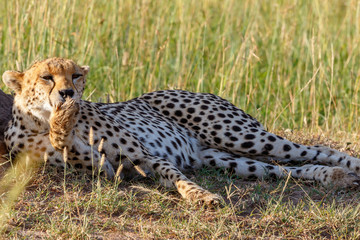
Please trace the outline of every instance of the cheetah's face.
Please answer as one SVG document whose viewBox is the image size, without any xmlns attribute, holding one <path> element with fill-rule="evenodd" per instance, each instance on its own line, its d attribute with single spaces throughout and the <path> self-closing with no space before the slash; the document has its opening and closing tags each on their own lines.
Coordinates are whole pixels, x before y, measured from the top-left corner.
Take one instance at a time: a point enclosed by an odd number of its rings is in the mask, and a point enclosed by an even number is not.
<svg viewBox="0 0 360 240">
<path fill-rule="evenodd" d="M 8 87 L 15 91 L 15 104 L 20 105 L 23 110 L 31 113 L 40 119 L 48 121 L 53 108 L 64 101 L 68 97 L 72 98 L 78 101 L 81 99 L 85 84 L 87 74 L 89 70 L 89 66 L 79 66 L 70 60 L 59 58 L 52 58 L 39 62 L 37 62 L 24 72 L 10 71 L 6 71 L 3 75 L 3 81 Z"/>
</svg>

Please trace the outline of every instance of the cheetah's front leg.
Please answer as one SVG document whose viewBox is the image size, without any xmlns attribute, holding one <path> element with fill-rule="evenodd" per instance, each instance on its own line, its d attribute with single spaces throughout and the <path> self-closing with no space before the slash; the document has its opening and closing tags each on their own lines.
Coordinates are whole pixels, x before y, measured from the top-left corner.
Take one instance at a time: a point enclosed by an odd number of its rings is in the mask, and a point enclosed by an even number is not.
<svg viewBox="0 0 360 240">
<path fill-rule="evenodd" d="M 152 171 L 160 176 L 160 180 L 163 185 L 167 187 L 175 186 L 182 197 L 193 202 L 199 202 L 209 206 L 213 206 L 217 205 L 222 201 L 221 197 L 206 190 L 201 187 L 195 183 L 191 181 L 170 162 L 165 159 L 161 159 L 160 157 L 149 156 L 146 158 L 148 167 L 153 170 Z"/>
<path fill-rule="evenodd" d="M 108 178 L 114 178 L 114 171 L 112 166 L 107 159 L 102 163 L 100 163 L 101 157 L 99 153 L 95 151 L 91 152 L 91 148 L 82 142 L 75 134 L 74 127 L 78 119 L 79 108 L 79 104 L 74 100 L 68 97 L 65 102 L 56 106 L 50 118 L 50 131 L 49 136 L 51 144 L 57 151 L 63 151 L 66 146 L 67 148 L 67 152 L 71 159 L 77 159 L 83 157 L 82 162 L 85 163 L 85 158 L 90 159 L 89 155 L 93 154 L 93 162 L 95 166 L 87 166 L 91 163 L 86 163 L 85 165 L 90 168 L 95 167 L 95 168 L 99 167 L 105 170 Z"/>
<path fill-rule="evenodd" d="M 65 102 L 57 105 L 50 118 L 50 133 L 49 135 L 51 144 L 56 150 L 61 151 L 67 146 L 71 145 L 72 141 L 73 129 L 78 118 L 79 109 L 79 104 L 74 100 L 68 97 Z"/>
</svg>

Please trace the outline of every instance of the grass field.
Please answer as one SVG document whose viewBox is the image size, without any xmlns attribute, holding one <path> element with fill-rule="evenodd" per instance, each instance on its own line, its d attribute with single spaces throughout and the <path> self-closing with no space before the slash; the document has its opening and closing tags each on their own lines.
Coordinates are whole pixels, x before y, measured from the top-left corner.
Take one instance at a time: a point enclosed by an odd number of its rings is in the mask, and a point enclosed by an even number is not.
<svg viewBox="0 0 360 240">
<path fill-rule="evenodd" d="M 10 1 L 0 0 L 0 72 L 10 69 L 24 70 L 35 60 L 56 56 L 66 57 L 91 66 L 85 98 L 95 101 L 101 100 L 122 101 L 135 97 L 145 92 L 162 89 L 185 89 L 191 91 L 209 92 L 222 96 L 258 119 L 269 129 L 303 144 L 323 143 L 357 156 L 360 151 L 359 138 L 360 118 L 360 1 L 285 1 L 240 0 L 209 1 L 131 1 L 69 0 L 60 1 L 38 0 L 29 1 L 18 0 Z M 245 238 L 290 239 L 307 238 L 358 239 L 360 234 L 359 191 L 329 190 L 311 182 L 290 180 L 248 182 L 220 176 L 217 172 L 206 170 L 197 173 L 197 183 L 222 195 L 226 200 L 226 206 L 211 211 L 186 203 L 174 192 L 160 187 L 158 182 L 148 181 L 93 184 L 85 177 L 67 175 L 64 188 L 64 175 L 47 168 L 50 173 L 38 173 L 25 191 L 20 192 L 15 205 L 0 209 L 0 224 L 4 222 L 3 237 L 26 238 L 115 238 L 124 239 L 158 238 L 193 239 L 202 238 L 224 239 Z M 0 88 L 9 92 L 1 82 Z"/>
</svg>

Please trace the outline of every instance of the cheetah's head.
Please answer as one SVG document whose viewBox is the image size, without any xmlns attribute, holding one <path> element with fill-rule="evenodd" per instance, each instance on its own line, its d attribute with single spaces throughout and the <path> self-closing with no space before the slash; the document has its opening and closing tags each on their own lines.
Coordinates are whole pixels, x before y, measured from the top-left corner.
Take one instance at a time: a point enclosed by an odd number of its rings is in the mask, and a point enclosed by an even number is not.
<svg viewBox="0 0 360 240">
<path fill-rule="evenodd" d="M 34 63 L 29 69 L 23 72 L 13 71 L 6 71 L 2 77 L 5 84 L 15 92 L 15 103 L 24 111 L 32 114 L 42 120 L 48 121 L 53 108 L 63 101 L 68 97 L 72 98 L 78 101 L 81 99 L 85 84 L 87 74 L 89 70 L 89 66 L 83 66 L 81 67 L 71 60 L 60 58 L 51 58 Z"/>
</svg>

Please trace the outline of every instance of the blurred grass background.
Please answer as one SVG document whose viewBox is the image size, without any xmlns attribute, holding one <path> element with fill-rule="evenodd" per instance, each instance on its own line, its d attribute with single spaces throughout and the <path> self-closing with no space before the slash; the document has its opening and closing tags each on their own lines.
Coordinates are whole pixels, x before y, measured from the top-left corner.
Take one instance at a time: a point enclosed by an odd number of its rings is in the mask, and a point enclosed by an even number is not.
<svg viewBox="0 0 360 240">
<path fill-rule="evenodd" d="M 91 66 L 85 97 L 94 101 L 109 95 L 111 101 L 123 101 L 140 95 L 145 92 L 163 89 L 185 89 L 191 91 L 209 92 L 222 96 L 260 120 L 270 130 L 281 128 L 302 129 L 307 128 L 315 132 L 319 130 L 331 132 L 345 131 L 354 134 L 358 133 L 360 117 L 359 104 L 360 58 L 359 54 L 360 30 L 360 2 L 352 0 L 323 1 L 251 0 L 158 1 L 142 0 L 131 1 L 71 0 L 57 1 L 41 0 L 18 0 L 10 1 L 0 0 L 2 7 L 0 11 L 0 71 L 11 69 L 24 70 L 35 60 L 56 56 L 74 59 L 80 64 Z M 2 82 L 0 87 L 8 92 Z"/>
</svg>

